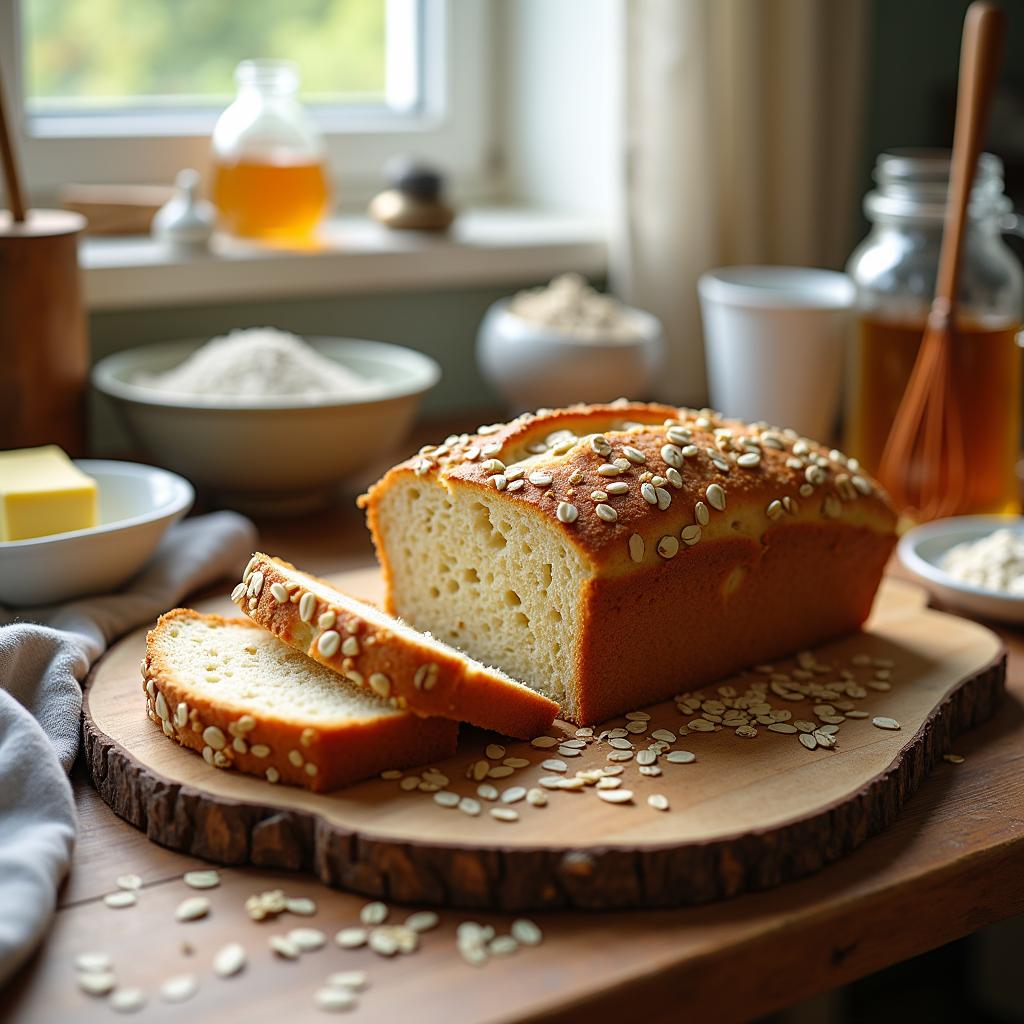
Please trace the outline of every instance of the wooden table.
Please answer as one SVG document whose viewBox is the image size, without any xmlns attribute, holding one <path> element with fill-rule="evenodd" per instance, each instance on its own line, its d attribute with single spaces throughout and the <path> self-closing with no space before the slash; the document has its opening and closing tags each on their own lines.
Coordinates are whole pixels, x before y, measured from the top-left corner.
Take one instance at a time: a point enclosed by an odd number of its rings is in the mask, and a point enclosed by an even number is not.
<svg viewBox="0 0 1024 1024">
<path fill-rule="evenodd" d="M 73 1019 L 81 1024 L 112 1019 L 112 1010 L 76 990 L 71 959 L 82 950 L 103 950 L 112 954 L 121 984 L 144 986 L 152 995 L 144 1020 L 276 1022 L 321 1019 L 311 996 L 333 970 L 366 969 L 372 982 L 353 1018 L 385 1022 L 599 1021 L 660 1006 L 677 1007 L 692 1020 L 747 1019 L 779 1009 L 1024 911 L 1024 638 L 1007 631 L 1010 652 L 1007 701 L 994 718 L 956 743 L 966 763 L 938 765 L 892 828 L 837 865 L 799 883 L 705 907 L 673 911 L 592 915 L 569 913 L 536 916 L 546 935 L 543 944 L 474 969 L 455 954 L 454 929 L 468 918 L 507 927 L 507 918 L 444 911 L 440 928 L 425 935 L 420 952 L 393 960 L 329 945 L 294 962 L 277 961 L 267 949 L 266 936 L 306 923 L 332 934 L 343 925 L 356 923 L 363 898 L 327 889 L 305 877 L 250 869 L 224 869 L 209 918 L 187 925 L 174 923 L 173 909 L 190 891 L 179 879 L 199 862 L 157 847 L 107 809 L 79 772 L 74 780 L 82 827 L 70 876 L 62 889 L 54 928 L 42 948 L 7 992 L 0 994 L 0 1015 L 23 1024 Z M 263 546 L 322 574 L 366 564 L 373 556 L 358 513 L 339 511 L 298 522 L 263 524 Z M 276 887 L 317 900 L 317 915 L 255 924 L 243 912 L 246 896 Z M 245 944 L 251 961 L 244 975 L 225 981 L 212 976 L 212 953 L 231 940 Z M 158 985 L 173 974 L 198 973 L 201 990 L 187 1005 L 166 1005 L 154 998 Z M 111 911 L 101 902 L 119 875 L 132 872 L 145 880 L 137 907 Z"/>
</svg>

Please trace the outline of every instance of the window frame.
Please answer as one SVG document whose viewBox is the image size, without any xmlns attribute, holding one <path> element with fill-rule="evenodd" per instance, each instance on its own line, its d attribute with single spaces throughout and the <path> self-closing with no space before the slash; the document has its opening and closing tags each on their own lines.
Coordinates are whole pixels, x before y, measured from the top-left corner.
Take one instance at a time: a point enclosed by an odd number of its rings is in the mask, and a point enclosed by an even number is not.
<svg viewBox="0 0 1024 1024">
<path fill-rule="evenodd" d="M 381 165 L 395 153 L 412 153 L 439 166 L 452 180 L 454 197 L 463 201 L 490 198 L 494 193 L 492 166 L 493 94 L 494 0 L 389 0 L 388 17 L 403 6 L 419 9 L 419 105 L 407 111 L 360 108 L 349 111 L 327 108 L 315 110 L 323 134 L 328 163 L 342 209 L 363 204 L 381 186 Z M 153 119 L 119 115 L 45 117 L 45 132 L 36 132 L 24 101 L 19 0 L 0 0 L 0 67 L 11 69 L 4 79 L 24 175 L 34 202 L 52 202 L 63 184 L 168 184 L 183 167 L 207 168 L 210 132 L 215 115 L 187 114 L 177 120 L 167 116 L 159 132 L 152 130 Z M 388 66 L 387 89 L 403 88 L 400 76 Z"/>
</svg>

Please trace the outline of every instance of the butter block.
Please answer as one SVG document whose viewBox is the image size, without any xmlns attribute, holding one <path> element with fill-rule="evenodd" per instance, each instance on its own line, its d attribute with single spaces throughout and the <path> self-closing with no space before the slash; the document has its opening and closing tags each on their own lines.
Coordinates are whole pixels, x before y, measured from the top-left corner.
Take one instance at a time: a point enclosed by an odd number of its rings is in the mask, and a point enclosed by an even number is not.
<svg viewBox="0 0 1024 1024">
<path fill-rule="evenodd" d="M 13 541 L 39 537 L 96 526 L 98 519 L 97 486 L 95 481 L 75 466 L 61 448 L 55 445 L 0 452 L 0 541 Z"/>
</svg>

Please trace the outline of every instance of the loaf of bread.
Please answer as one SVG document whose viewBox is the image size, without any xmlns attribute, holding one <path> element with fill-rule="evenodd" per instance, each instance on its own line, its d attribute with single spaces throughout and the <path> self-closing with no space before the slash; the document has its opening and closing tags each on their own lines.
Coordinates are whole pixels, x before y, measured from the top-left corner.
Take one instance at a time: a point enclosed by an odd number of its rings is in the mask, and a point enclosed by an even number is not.
<svg viewBox="0 0 1024 1024">
<path fill-rule="evenodd" d="M 529 738 L 546 731 L 559 711 L 559 704 L 508 677 L 504 672 L 486 666 L 372 606 L 344 594 L 325 581 L 301 572 L 287 562 L 256 552 L 244 570 L 242 582 L 235 587 L 231 597 L 252 620 L 294 648 L 360 686 L 367 687 L 393 707 L 469 723 L 520 738 Z"/>
<path fill-rule="evenodd" d="M 232 768 L 267 779 L 324 791 L 392 769 L 422 764 L 451 756 L 456 748 L 458 724 L 447 719 L 422 717 L 395 708 L 369 690 L 353 684 L 307 658 L 246 619 L 230 619 L 179 608 L 162 616 L 148 635 L 143 673 L 148 715 L 169 737 L 201 754 L 214 768 Z"/>
<path fill-rule="evenodd" d="M 895 514 L 886 496 L 853 460 L 787 430 L 725 419 L 710 411 L 621 402 L 529 414 L 430 446 L 390 471 L 362 499 L 386 580 L 388 609 L 419 629 L 427 630 L 559 702 L 566 719 L 589 725 L 712 681 L 750 664 L 768 660 L 855 630 L 865 620 L 895 539 Z"/>
</svg>

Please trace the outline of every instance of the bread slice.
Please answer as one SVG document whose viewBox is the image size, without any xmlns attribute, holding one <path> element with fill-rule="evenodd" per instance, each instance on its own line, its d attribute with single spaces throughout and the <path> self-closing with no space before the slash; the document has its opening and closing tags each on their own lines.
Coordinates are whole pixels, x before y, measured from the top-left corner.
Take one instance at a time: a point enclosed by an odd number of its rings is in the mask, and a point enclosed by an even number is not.
<svg viewBox="0 0 1024 1024">
<path fill-rule="evenodd" d="M 562 703 L 563 717 L 584 726 L 692 690 L 754 663 L 766 662 L 857 629 L 866 618 L 895 539 L 895 513 L 885 493 L 851 458 L 790 431 L 728 419 L 710 411 L 624 402 L 526 414 L 507 424 L 486 424 L 474 434 L 454 435 L 394 468 L 362 498 L 387 585 L 387 610 L 419 629 L 428 630 Z"/>
<path fill-rule="evenodd" d="M 452 756 L 456 748 L 458 724 L 443 718 L 426 718 L 396 709 L 366 688 L 357 686 L 311 661 L 247 619 L 231 619 L 178 608 L 160 617 L 148 636 L 143 671 L 148 713 L 168 737 L 198 752 L 214 767 L 229 768 L 318 791 L 327 791 L 388 769 L 408 767 Z"/>
<path fill-rule="evenodd" d="M 530 738 L 547 730 L 559 710 L 557 703 L 523 685 L 501 671 L 487 667 L 427 634 L 421 633 L 372 606 L 344 594 L 326 582 L 302 572 L 285 562 L 257 551 L 247 566 L 242 580 L 231 596 L 254 621 L 288 644 L 360 686 L 368 687 L 393 707 L 466 722 L 514 737 Z"/>
</svg>

